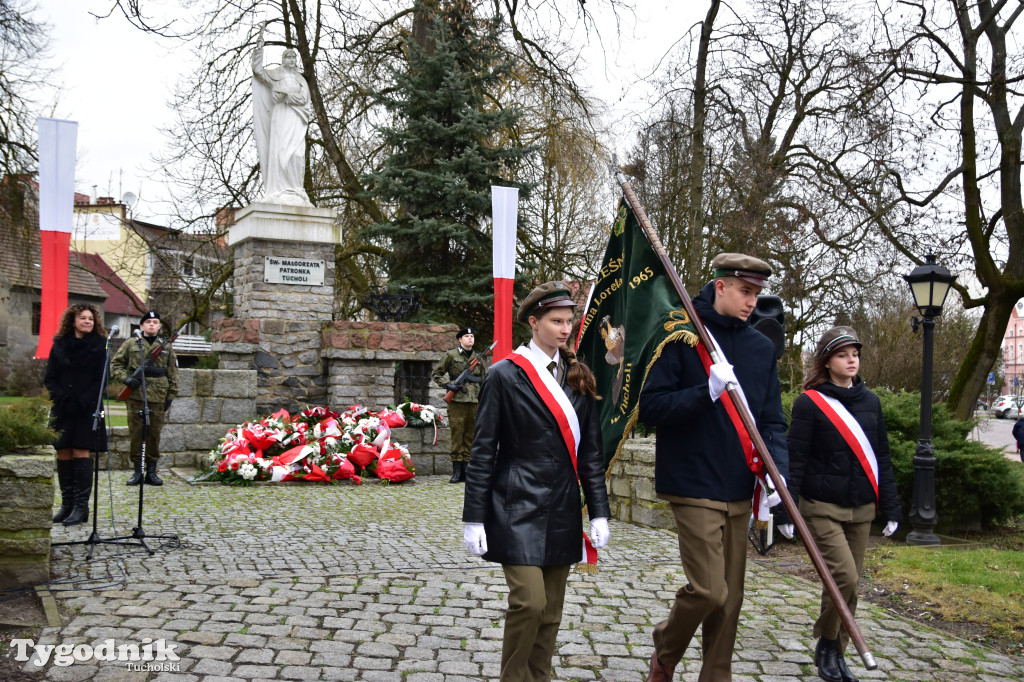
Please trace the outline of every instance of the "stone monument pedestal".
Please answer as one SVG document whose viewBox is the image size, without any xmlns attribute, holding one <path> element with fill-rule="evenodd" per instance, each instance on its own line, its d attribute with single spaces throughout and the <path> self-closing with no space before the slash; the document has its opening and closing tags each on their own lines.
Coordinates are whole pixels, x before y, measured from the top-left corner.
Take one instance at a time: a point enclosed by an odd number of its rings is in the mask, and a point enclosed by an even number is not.
<svg viewBox="0 0 1024 682">
<path fill-rule="evenodd" d="M 220 369 L 258 369 L 256 408 L 259 413 L 284 408 L 292 410 L 324 402 L 327 395 L 326 369 L 320 359 L 321 331 L 332 319 L 335 275 L 335 247 L 342 237 L 334 209 L 255 203 L 236 213 L 236 223 L 229 229 L 228 242 L 234 249 L 234 318 L 214 323 L 213 350 L 220 355 Z"/>
</svg>

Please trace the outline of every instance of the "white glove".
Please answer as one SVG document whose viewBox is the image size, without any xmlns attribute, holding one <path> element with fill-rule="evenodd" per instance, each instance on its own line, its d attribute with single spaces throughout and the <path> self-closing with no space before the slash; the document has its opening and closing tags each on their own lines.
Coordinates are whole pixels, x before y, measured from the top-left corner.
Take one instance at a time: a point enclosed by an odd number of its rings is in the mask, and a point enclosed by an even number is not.
<svg viewBox="0 0 1024 682">
<path fill-rule="evenodd" d="M 717 401 L 726 389 L 726 384 L 732 383 L 738 387 L 739 383 L 734 373 L 732 365 L 726 362 L 722 362 L 713 364 L 709 367 L 709 389 L 712 400 Z"/>
<path fill-rule="evenodd" d="M 607 518 L 601 517 L 591 519 L 591 531 L 590 538 L 595 549 L 603 549 L 607 544 L 610 537 L 610 532 Z"/>
<path fill-rule="evenodd" d="M 484 525 L 479 523 L 466 523 L 464 531 L 464 540 L 467 551 L 474 556 L 481 556 L 488 551 Z"/>
<path fill-rule="evenodd" d="M 777 491 L 778 489 L 770 475 L 766 475 L 766 482 L 769 488 L 776 491 L 767 496 L 767 504 L 770 509 L 771 508 L 781 504 L 781 496 Z M 785 486 L 785 479 L 782 477 L 782 485 Z"/>
<path fill-rule="evenodd" d="M 777 526 L 777 529 L 781 535 L 788 539 L 793 539 L 795 531 L 795 527 L 794 524 L 781 524 Z"/>
<path fill-rule="evenodd" d="M 895 521 L 888 521 L 882 532 L 884 536 L 888 537 L 892 536 L 897 529 L 899 524 Z"/>
</svg>

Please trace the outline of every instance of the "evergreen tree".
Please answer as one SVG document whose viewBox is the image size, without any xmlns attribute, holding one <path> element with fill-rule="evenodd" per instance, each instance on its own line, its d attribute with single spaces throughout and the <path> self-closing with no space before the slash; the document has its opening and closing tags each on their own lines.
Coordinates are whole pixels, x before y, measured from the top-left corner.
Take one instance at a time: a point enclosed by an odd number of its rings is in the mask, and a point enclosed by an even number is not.
<svg viewBox="0 0 1024 682">
<path fill-rule="evenodd" d="M 477 17 L 472 0 L 441 0 L 434 14 L 433 31 L 424 43 L 408 40 L 408 69 L 395 73 L 395 88 L 377 93 L 377 98 L 392 115 L 393 125 L 382 130 L 384 142 L 393 151 L 379 171 L 365 176 L 369 193 L 393 208 L 392 220 L 368 226 L 362 236 L 390 248 L 384 262 L 393 292 L 400 285 L 415 286 L 423 305 L 415 320 L 459 323 L 490 329 L 492 316 L 491 237 L 484 231 L 491 211 L 490 185 L 520 186 L 521 197 L 529 189 L 511 179 L 517 167 L 532 150 L 509 145 L 520 112 L 496 104 L 494 93 L 510 72 L 510 62 L 500 44 L 498 22 Z M 417 2 L 417 11 L 429 11 L 422 2 Z"/>
</svg>

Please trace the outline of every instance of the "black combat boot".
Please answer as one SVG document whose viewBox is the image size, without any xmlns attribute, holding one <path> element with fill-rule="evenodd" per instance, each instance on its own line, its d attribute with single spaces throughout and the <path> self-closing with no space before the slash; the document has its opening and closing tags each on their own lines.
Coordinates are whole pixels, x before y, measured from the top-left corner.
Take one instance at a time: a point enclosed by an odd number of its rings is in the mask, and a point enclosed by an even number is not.
<svg viewBox="0 0 1024 682">
<path fill-rule="evenodd" d="M 56 465 L 59 485 L 61 493 L 61 505 L 60 509 L 51 521 L 56 524 L 62 522 L 71 514 L 74 504 L 74 483 L 73 464 L 72 460 L 57 460 Z"/>
<path fill-rule="evenodd" d="M 142 467 L 142 463 L 141 458 L 133 462 L 134 469 L 134 473 L 125 484 L 129 486 L 134 486 L 142 484 L 143 480 Z"/>
<path fill-rule="evenodd" d="M 460 482 L 462 480 L 464 463 L 459 461 L 453 461 L 452 464 L 453 471 L 448 483 L 452 483 L 452 484 Z"/>
<path fill-rule="evenodd" d="M 459 482 L 466 482 L 466 477 L 468 465 L 468 462 L 461 462 L 461 465 L 459 473 Z"/>
<path fill-rule="evenodd" d="M 837 640 L 821 638 L 816 648 L 815 657 L 819 678 L 828 682 L 843 682 L 842 675 L 839 666 L 839 657 L 838 644 Z"/>
<path fill-rule="evenodd" d="M 64 526 L 77 525 L 87 521 L 89 517 L 89 502 L 93 485 L 93 464 L 91 458 L 74 458 L 72 461 L 74 477 L 74 506 L 71 512 L 63 521 Z"/>
<path fill-rule="evenodd" d="M 860 682 L 858 678 L 851 672 L 846 662 L 842 651 L 838 651 L 838 665 L 842 681 L 843 682 Z"/>
<path fill-rule="evenodd" d="M 145 478 L 145 484 L 155 486 L 163 486 L 163 481 L 157 476 L 157 464 L 158 460 L 147 461 L 147 470 Z"/>
</svg>

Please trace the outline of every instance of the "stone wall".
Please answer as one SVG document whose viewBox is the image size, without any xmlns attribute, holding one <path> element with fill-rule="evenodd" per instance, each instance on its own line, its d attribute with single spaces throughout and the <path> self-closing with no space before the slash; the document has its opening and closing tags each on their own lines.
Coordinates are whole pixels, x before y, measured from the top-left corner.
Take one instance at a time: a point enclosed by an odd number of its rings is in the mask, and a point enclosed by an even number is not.
<svg viewBox="0 0 1024 682">
<path fill-rule="evenodd" d="M 654 528 L 675 529 L 675 522 L 668 503 L 657 498 L 654 485 L 655 438 L 635 438 L 627 441 L 610 468 L 608 481 L 609 499 L 612 515 L 619 520 Z"/>
<path fill-rule="evenodd" d="M 161 434 L 161 467 L 166 468 L 173 466 L 194 467 L 200 466 L 203 456 L 217 445 L 228 429 L 260 415 L 256 407 L 256 372 L 251 370 L 205 370 L 179 369 L 179 393 L 172 405 Z M 128 427 L 115 427 L 110 445 L 114 468 L 130 469 Z M 107 465 L 101 458 L 101 468 Z"/>
<path fill-rule="evenodd" d="M 392 430 L 392 440 L 408 448 L 416 467 L 416 474 L 420 476 L 437 474 L 450 475 L 453 470 L 449 456 L 450 446 L 450 431 L 446 429 L 437 429 L 437 443 L 433 445 L 434 433 L 434 428 L 401 428 Z"/>
<path fill-rule="evenodd" d="M 259 413 L 269 413 L 283 407 L 291 412 L 300 411 L 310 405 L 324 404 L 327 398 L 327 369 L 321 358 L 321 334 L 324 323 L 319 321 L 282 319 L 247 319 L 228 318 L 214 321 L 212 329 L 212 348 L 219 356 L 219 368 L 230 370 L 255 370 L 257 381 L 256 405 Z"/>
<path fill-rule="evenodd" d="M 55 491 L 54 484 L 54 455 L 52 450 L 44 454 L 34 455 L 5 454 L 0 457 L 0 590 L 40 584 L 49 581 L 50 533 Z"/>
</svg>

